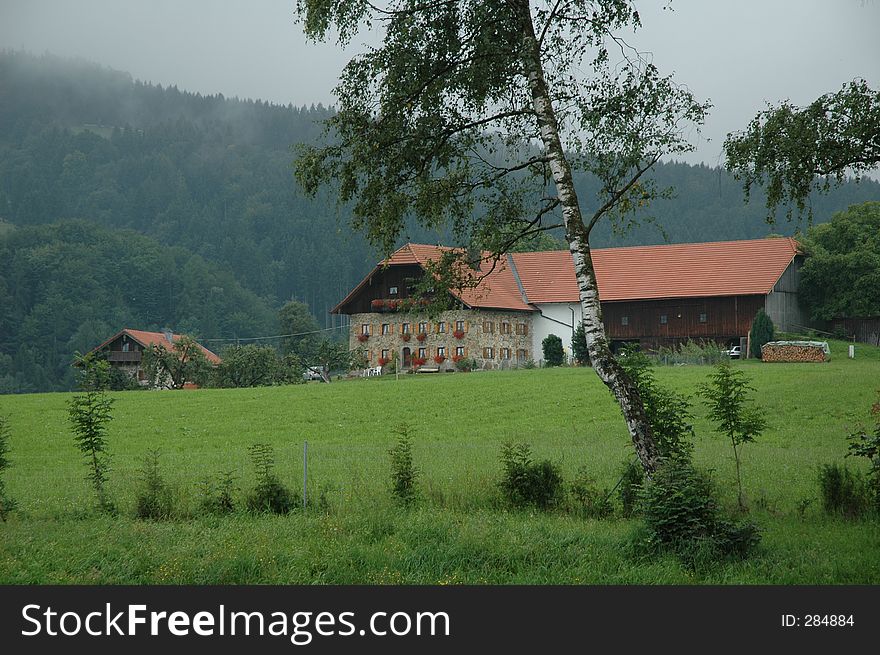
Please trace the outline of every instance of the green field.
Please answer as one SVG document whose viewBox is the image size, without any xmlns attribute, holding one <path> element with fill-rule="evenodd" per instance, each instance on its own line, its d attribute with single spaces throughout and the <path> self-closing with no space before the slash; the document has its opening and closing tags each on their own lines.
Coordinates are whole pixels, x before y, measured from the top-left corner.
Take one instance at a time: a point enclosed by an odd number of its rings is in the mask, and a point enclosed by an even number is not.
<svg viewBox="0 0 880 655">
<path fill-rule="evenodd" d="M 761 548 L 753 559 L 690 570 L 671 556 L 644 562 L 628 554 L 627 543 L 637 521 L 615 518 L 601 521 L 506 510 L 497 489 L 500 444 L 509 440 L 529 442 L 536 457 L 558 461 L 567 479 L 585 464 L 603 487 L 615 485 L 620 465 L 632 452 L 616 403 L 591 370 L 575 368 L 393 377 L 260 389 L 117 393 L 109 435 L 112 464 L 109 487 L 121 510 L 117 518 L 99 516 L 66 420 L 67 393 L 0 397 L 0 414 L 10 417 L 12 466 L 6 473 L 8 491 L 20 507 L 0 528 L 0 583 L 416 583 L 420 584 L 527 583 L 880 583 L 880 524 L 875 520 L 852 521 L 824 516 L 817 497 L 817 466 L 844 458 L 849 430 L 871 419 L 869 411 L 880 384 L 880 349 L 859 346 L 856 360 L 846 360 L 844 344 L 836 344 L 829 364 L 734 363 L 749 372 L 771 423 L 766 435 L 743 449 L 744 484 L 751 506 L 750 517 L 764 529 Z M 241 491 L 254 483 L 246 447 L 260 441 L 275 446 L 278 475 L 291 487 L 302 488 L 302 442 L 309 443 L 309 494 L 315 505 L 285 517 L 253 516 L 242 511 L 224 519 L 199 512 L 198 480 L 223 470 L 235 469 Z M 176 492 L 177 517 L 163 523 L 133 519 L 138 470 L 146 451 L 159 448 L 163 473 Z M 411 509 L 399 508 L 391 499 L 387 449 L 394 443 L 393 427 L 405 421 L 414 432 L 421 500 Z M 713 434 L 701 404 L 695 401 L 696 463 L 712 470 L 726 505 L 735 506 L 734 464 L 729 445 Z M 658 367 L 656 376 L 663 383 L 691 394 L 710 372 L 709 366 Z"/>
</svg>

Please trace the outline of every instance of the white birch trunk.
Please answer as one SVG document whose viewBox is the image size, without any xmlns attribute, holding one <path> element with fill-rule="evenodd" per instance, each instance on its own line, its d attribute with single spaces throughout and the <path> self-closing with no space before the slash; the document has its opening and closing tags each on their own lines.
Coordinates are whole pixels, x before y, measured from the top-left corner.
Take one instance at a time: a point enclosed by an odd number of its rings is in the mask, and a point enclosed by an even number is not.
<svg viewBox="0 0 880 655">
<path fill-rule="evenodd" d="M 653 474 L 659 464 L 659 455 L 639 392 L 612 355 L 603 324 L 598 287 L 592 260 L 588 232 L 582 216 L 570 169 L 560 138 L 558 124 L 546 82 L 528 0 L 519 3 L 525 49 L 524 66 L 543 145 L 550 160 L 549 164 L 556 187 L 579 288 L 585 334 L 592 365 L 600 378 L 610 389 L 620 406 L 639 459 L 647 475 Z"/>
</svg>

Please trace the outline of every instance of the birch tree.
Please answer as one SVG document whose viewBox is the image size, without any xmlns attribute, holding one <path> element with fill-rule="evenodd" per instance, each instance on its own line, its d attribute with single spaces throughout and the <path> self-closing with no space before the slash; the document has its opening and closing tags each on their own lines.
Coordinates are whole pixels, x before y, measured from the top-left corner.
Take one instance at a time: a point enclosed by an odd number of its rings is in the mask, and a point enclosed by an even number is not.
<svg viewBox="0 0 880 655">
<path fill-rule="evenodd" d="M 641 25 L 633 4 L 623 0 L 395 0 L 378 5 L 364 0 L 298 0 L 297 11 L 308 37 L 348 45 L 361 29 L 370 28 L 381 34 L 381 43 L 354 57 L 343 69 L 337 89 L 338 113 L 328 121 L 326 144 L 302 149 L 296 164 L 298 181 L 313 195 L 325 184 L 333 184 L 340 203 L 352 206 L 354 227 L 363 230 L 372 243 L 389 254 L 403 237 L 409 219 L 431 228 L 450 228 L 462 249 L 443 257 L 444 271 L 488 270 L 519 241 L 562 227 L 574 262 L 591 365 L 619 402 L 639 459 L 649 475 L 658 467 L 659 456 L 638 390 L 614 358 L 604 329 L 590 242 L 591 231 L 601 220 L 611 221 L 616 229 L 625 229 L 654 198 L 663 193 L 644 175 L 662 156 L 692 150 L 683 134 L 702 123 L 707 107 L 627 44 L 622 35 Z M 579 199 L 574 175 L 591 175 L 598 182 L 596 195 Z"/>
</svg>

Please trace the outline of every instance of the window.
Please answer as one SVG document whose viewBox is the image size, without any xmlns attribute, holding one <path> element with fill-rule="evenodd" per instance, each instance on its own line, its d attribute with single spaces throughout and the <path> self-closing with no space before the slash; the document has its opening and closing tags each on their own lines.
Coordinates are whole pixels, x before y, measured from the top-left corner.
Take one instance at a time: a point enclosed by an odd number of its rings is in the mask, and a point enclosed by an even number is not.
<svg viewBox="0 0 880 655">
<path fill-rule="evenodd" d="M 464 357 L 464 348 L 463 346 L 459 346 L 457 347 L 456 348 L 456 356 L 463 357 Z"/>
<path fill-rule="evenodd" d="M 527 335 L 528 333 L 528 327 L 526 323 L 518 323 L 516 327 L 516 334 L 521 335 Z"/>
<path fill-rule="evenodd" d="M 122 352 L 129 352 L 130 350 L 130 343 L 126 341 L 122 345 Z"/>
<path fill-rule="evenodd" d="M 483 358 L 486 359 L 494 359 L 494 349 L 491 347 L 484 347 L 483 352 Z"/>
<path fill-rule="evenodd" d="M 391 286 L 389 289 L 389 295 L 397 295 L 398 293 L 398 287 L 396 286 Z"/>
<path fill-rule="evenodd" d="M 437 332 L 440 333 L 445 333 L 446 331 L 446 322 L 444 321 L 439 321 L 437 325 Z"/>
<path fill-rule="evenodd" d="M 420 322 L 418 325 L 418 329 L 419 333 L 426 334 L 427 332 L 427 322 Z"/>
<path fill-rule="evenodd" d="M 362 324 L 361 334 L 369 336 L 370 334 L 370 324 Z"/>
<path fill-rule="evenodd" d="M 494 322 L 490 321 L 484 321 L 483 324 L 483 333 L 490 333 L 488 334 L 494 333 Z"/>
<path fill-rule="evenodd" d="M 504 360 L 509 360 L 510 358 L 510 349 L 508 348 L 502 348 L 501 351 L 501 358 Z"/>
<path fill-rule="evenodd" d="M 446 355 L 445 346 L 439 346 L 437 349 L 437 355 L 443 357 L 447 356 Z"/>
<path fill-rule="evenodd" d="M 382 324 L 381 327 L 381 333 L 382 335 L 386 335 L 390 334 L 390 325 L 388 324 Z"/>
<path fill-rule="evenodd" d="M 624 326 L 628 326 L 629 324 L 629 317 L 627 316 L 622 316 L 621 319 L 621 325 Z"/>
<path fill-rule="evenodd" d="M 465 321 L 461 320 L 457 320 L 455 324 L 455 328 L 457 332 L 458 331 L 464 332 L 465 330 Z"/>
<path fill-rule="evenodd" d="M 389 350 L 385 349 L 384 348 L 381 352 L 381 357 L 386 360 L 390 359 L 389 354 Z"/>
<path fill-rule="evenodd" d="M 527 350 L 523 349 L 519 349 L 517 352 L 517 359 L 521 361 L 526 360 L 528 355 L 528 354 Z"/>
<path fill-rule="evenodd" d="M 511 334 L 511 327 L 510 323 L 506 321 L 502 321 L 501 324 L 501 334 Z"/>
<path fill-rule="evenodd" d="M 426 359 L 427 357 L 427 352 L 426 348 L 419 348 L 418 351 L 418 357 L 422 359 Z"/>
<path fill-rule="evenodd" d="M 705 313 L 700 313 L 699 316 L 699 322 L 702 323 L 707 323 L 707 314 Z"/>
<path fill-rule="evenodd" d="M 664 324 L 664 325 L 668 323 L 668 317 L 666 314 L 662 314 L 661 316 L 660 314 L 660 324 Z"/>
<path fill-rule="evenodd" d="M 409 334 L 410 332 L 410 324 L 408 323 L 403 323 L 401 326 L 401 333 L 404 334 Z"/>
</svg>

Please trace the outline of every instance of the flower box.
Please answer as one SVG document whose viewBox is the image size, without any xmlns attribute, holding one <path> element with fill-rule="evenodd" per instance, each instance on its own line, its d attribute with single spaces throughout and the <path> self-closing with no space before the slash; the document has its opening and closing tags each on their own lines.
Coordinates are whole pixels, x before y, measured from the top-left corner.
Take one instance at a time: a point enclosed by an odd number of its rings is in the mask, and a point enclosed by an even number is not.
<svg viewBox="0 0 880 655">
<path fill-rule="evenodd" d="M 360 343 L 364 343 L 365 342 L 369 339 L 369 335 L 367 334 L 362 333 L 357 336 L 357 338 Z"/>
<path fill-rule="evenodd" d="M 383 366 L 383 367 L 388 364 L 391 360 L 388 358 L 383 357 L 379 357 L 377 361 L 378 361 L 379 366 Z"/>
<path fill-rule="evenodd" d="M 456 363 L 460 362 L 463 358 L 463 356 L 461 355 L 457 355 L 457 354 L 452 356 L 452 360 L 455 364 Z"/>
<path fill-rule="evenodd" d="M 409 342 L 411 338 L 411 335 L 408 333 L 403 333 L 402 332 L 401 337 L 404 342 Z"/>
<path fill-rule="evenodd" d="M 427 337 L 427 333 L 419 333 L 415 336 L 419 342 L 424 342 Z"/>
<path fill-rule="evenodd" d="M 453 335 L 456 339 L 460 340 L 464 338 L 465 334 L 466 333 L 462 330 L 455 330 L 454 332 L 453 330 Z"/>
<path fill-rule="evenodd" d="M 438 354 L 433 357 L 434 362 L 439 365 L 440 364 L 441 364 L 445 361 L 446 357 L 444 355 L 440 355 Z"/>
<path fill-rule="evenodd" d="M 421 366 L 425 364 L 427 360 L 426 358 L 416 356 L 412 358 L 412 364 L 415 366 Z"/>
</svg>

